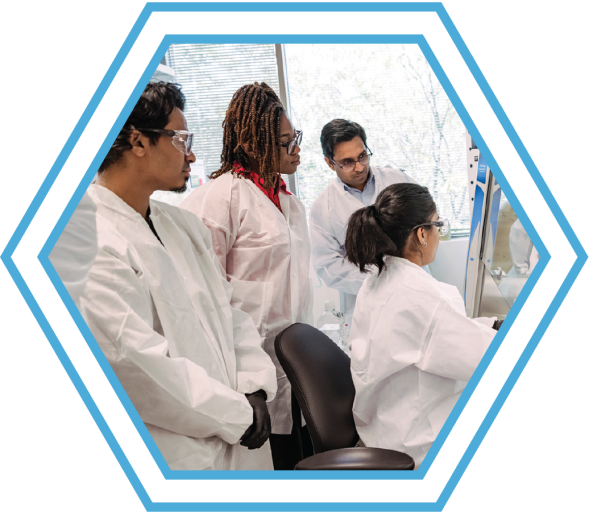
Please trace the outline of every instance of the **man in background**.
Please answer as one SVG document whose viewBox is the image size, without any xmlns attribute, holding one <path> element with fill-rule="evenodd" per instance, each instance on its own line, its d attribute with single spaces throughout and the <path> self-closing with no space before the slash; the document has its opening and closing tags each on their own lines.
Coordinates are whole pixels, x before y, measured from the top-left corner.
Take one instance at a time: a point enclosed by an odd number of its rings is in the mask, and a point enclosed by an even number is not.
<svg viewBox="0 0 589 513">
<path fill-rule="evenodd" d="M 367 145 L 366 133 L 362 126 L 357 123 L 342 119 L 334 119 L 323 127 L 320 138 L 325 161 L 329 168 L 335 172 L 336 176 L 314 202 L 311 208 L 309 221 L 311 245 L 311 258 L 314 269 L 327 286 L 338 290 L 340 295 L 340 310 L 344 313 L 346 321 L 350 326 L 357 295 L 366 276 L 346 260 L 344 247 L 347 224 L 351 214 L 360 208 L 373 204 L 381 191 L 388 186 L 397 183 L 405 182 L 418 183 L 404 172 L 387 167 L 379 168 L 369 165 L 372 153 Z"/>
</svg>

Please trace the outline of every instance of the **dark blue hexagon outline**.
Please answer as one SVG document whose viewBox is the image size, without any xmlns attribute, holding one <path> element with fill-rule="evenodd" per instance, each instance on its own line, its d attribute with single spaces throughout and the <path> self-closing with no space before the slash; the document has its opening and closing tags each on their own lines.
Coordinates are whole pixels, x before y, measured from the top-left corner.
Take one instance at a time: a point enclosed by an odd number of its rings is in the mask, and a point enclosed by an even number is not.
<svg viewBox="0 0 589 513">
<path fill-rule="evenodd" d="M 41 187 L 2 254 L 2 259 L 95 420 L 145 506 L 149 511 L 311 511 L 440 511 L 448 499 L 545 331 L 587 259 L 586 254 L 465 45 L 442 5 L 438 3 L 354 4 L 154 4 L 147 4 Z M 65 352 L 12 260 L 12 255 L 46 195 L 150 15 L 161 11 L 303 11 L 436 12 L 459 50 L 556 219 L 578 257 L 545 315 L 437 501 L 433 503 L 207 503 L 156 503 L 152 502 Z M 221 42 L 262 43 L 295 42 L 336 43 L 351 42 L 350 36 L 230 36 L 187 36 L 166 36 L 133 92 L 89 169 L 66 208 L 39 255 L 39 259 L 90 346 L 118 395 L 167 479 L 270 479 L 268 474 L 252 477 L 253 472 L 241 471 L 211 473 L 194 471 L 174 472 L 170 471 L 107 362 L 48 259 L 50 252 L 90 182 L 94 174 L 163 54 L 171 43 L 217 43 Z M 512 310 L 505 323 L 505 327 L 489 349 L 420 469 L 415 472 L 357 473 L 346 473 L 345 479 L 422 479 L 500 345 L 505 335 L 550 259 L 547 251 L 481 136 L 423 36 L 373 36 L 355 36 L 354 42 L 373 43 L 402 43 L 419 45 L 469 131 L 487 158 L 511 203 L 543 258 L 520 295 L 522 299 Z M 285 476 L 271 476 L 284 479 L 309 478 L 308 473 L 289 473 Z M 341 478 L 341 474 L 325 472 L 311 477 L 325 479 Z"/>
</svg>

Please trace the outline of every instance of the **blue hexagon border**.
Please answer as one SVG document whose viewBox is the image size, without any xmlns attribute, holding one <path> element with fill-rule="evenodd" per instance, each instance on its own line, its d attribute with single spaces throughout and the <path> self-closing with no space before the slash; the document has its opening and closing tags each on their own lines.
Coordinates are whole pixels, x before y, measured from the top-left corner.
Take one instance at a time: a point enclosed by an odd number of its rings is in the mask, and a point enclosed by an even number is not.
<svg viewBox="0 0 589 513">
<path fill-rule="evenodd" d="M 147 511 L 441 511 L 457 484 L 586 261 L 587 255 L 459 34 L 441 3 L 299 3 L 295 4 L 249 3 L 147 3 L 124 43 L 2 254 L 1 258 L 108 443 Z M 378 12 L 436 12 L 504 129 L 577 256 L 576 260 L 548 309 L 437 501 L 428 503 L 157 503 L 151 500 L 51 327 L 12 259 L 13 254 L 43 201 L 149 17 L 153 12 L 214 11 L 231 11 Z M 324 472 L 312 477 L 319 479 L 423 479 L 435 457 L 501 344 L 504 337 L 549 261 L 550 255 L 513 192 L 483 139 L 423 36 L 294 36 L 166 36 L 138 83 L 81 183 L 76 190 L 38 257 L 43 266 L 153 455 L 166 479 L 310 479 L 307 472 L 274 473 L 242 471 L 211 472 L 201 471 L 170 471 L 144 426 L 48 259 L 49 254 L 87 188 L 95 172 L 170 43 L 217 43 L 221 42 L 260 43 L 294 42 L 335 43 L 349 42 L 418 44 L 447 93 L 462 120 L 488 161 L 510 202 L 543 258 L 519 296 L 523 299 L 515 305 L 468 385 L 420 469 L 413 472 L 349 472 L 344 476 L 335 472 Z"/>
</svg>

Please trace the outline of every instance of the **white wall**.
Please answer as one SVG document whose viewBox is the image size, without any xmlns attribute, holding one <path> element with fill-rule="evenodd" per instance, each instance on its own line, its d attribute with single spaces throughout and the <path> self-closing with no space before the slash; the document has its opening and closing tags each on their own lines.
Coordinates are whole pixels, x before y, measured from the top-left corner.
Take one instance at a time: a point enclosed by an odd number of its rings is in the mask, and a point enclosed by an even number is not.
<svg viewBox="0 0 589 513">
<path fill-rule="evenodd" d="M 457 287 L 461 295 L 464 297 L 464 283 L 469 239 L 467 236 L 446 241 L 441 241 L 438 250 L 435 261 L 429 265 L 430 270 L 433 276 L 439 281 L 453 285 Z"/>
</svg>

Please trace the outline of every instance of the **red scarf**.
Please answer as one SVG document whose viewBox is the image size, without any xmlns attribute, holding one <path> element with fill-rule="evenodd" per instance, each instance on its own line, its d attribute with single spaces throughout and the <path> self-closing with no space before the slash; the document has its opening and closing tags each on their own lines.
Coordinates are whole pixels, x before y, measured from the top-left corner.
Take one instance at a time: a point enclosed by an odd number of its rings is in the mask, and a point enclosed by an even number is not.
<svg viewBox="0 0 589 513">
<path fill-rule="evenodd" d="M 267 190 L 263 187 L 264 179 L 260 177 L 258 173 L 246 170 L 235 161 L 233 169 L 234 172 L 252 180 L 257 187 L 267 196 L 278 209 L 282 212 L 281 205 L 280 207 L 279 191 L 281 191 L 288 195 L 292 194 L 287 189 L 284 181 L 281 177 L 279 184 L 274 188 Z"/>
</svg>

